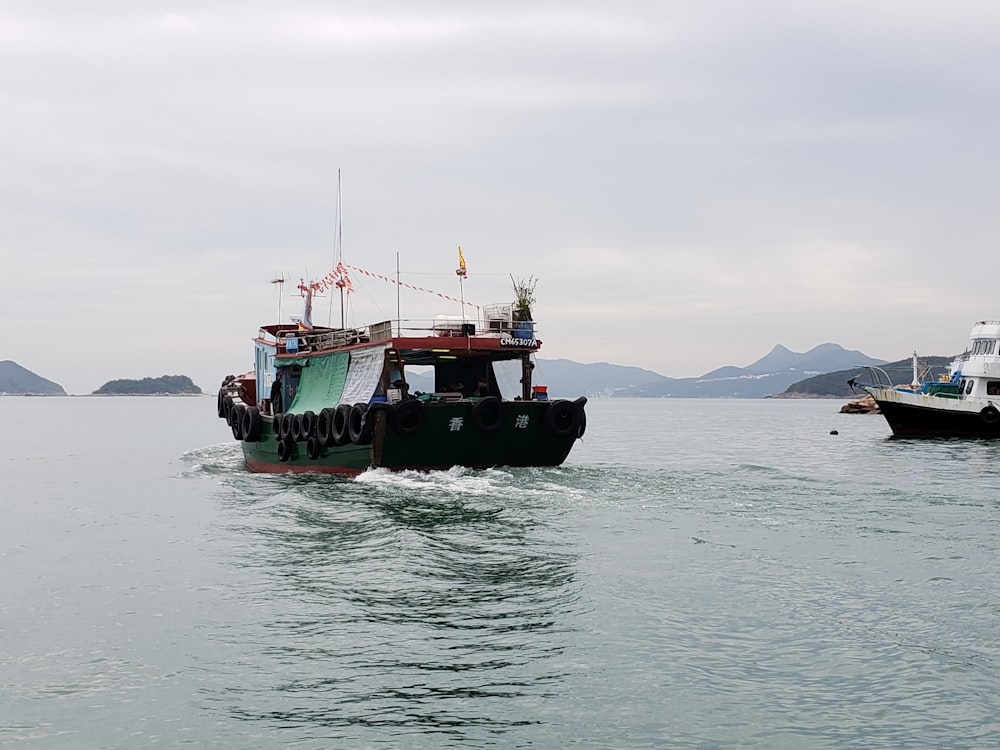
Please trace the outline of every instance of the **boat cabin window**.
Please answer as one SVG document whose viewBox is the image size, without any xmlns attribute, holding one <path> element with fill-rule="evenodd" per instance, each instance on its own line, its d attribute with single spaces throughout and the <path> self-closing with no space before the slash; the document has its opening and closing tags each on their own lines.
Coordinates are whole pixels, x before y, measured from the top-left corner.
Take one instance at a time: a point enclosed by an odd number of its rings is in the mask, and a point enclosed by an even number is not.
<svg viewBox="0 0 1000 750">
<path fill-rule="evenodd" d="M 965 391 L 966 395 L 971 394 L 973 387 L 973 383 L 975 382 L 971 379 L 967 381 Z"/>
<path fill-rule="evenodd" d="M 991 396 L 1000 396 L 1000 381 L 988 381 L 986 393 Z"/>
<path fill-rule="evenodd" d="M 498 392 L 489 357 L 481 357 L 474 356 L 458 359 L 439 359 L 435 364 L 434 370 L 435 392 L 461 392 L 464 396 L 494 394 Z M 486 393 L 478 392 L 480 379 L 485 380 L 486 385 L 484 389 Z"/>
<path fill-rule="evenodd" d="M 973 344 L 971 354 L 976 355 L 990 355 L 994 354 L 996 343 L 996 339 L 978 339 L 973 341 Z"/>
</svg>

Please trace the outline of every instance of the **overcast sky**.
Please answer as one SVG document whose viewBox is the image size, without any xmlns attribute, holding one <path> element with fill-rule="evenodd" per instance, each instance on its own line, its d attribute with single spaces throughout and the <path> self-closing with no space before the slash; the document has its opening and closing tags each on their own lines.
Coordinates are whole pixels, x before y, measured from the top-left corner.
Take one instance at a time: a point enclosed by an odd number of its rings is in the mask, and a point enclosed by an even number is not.
<svg viewBox="0 0 1000 750">
<path fill-rule="evenodd" d="M 0 337 L 0 359 L 11 359 L 76 393 L 89 393 L 111 378 L 185 374 L 213 393 L 224 375 L 252 367 L 251 337 L 277 314 L 275 272 L 294 280 L 327 274 L 334 258 L 338 169 L 342 170 L 344 261 L 391 277 L 398 255 L 403 281 L 458 297 L 457 246 L 461 244 L 469 269 L 464 296 L 479 305 L 511 300 L 510 276 L 536 275 L 541 357 L 642 366 L 673 378 L 697 375 L 723 365 L 747 365 L 780 343 L 798 352 L 829 341 L 885 359 L 961 352 L 973 321 L 1000 317 L 1000 5 L 993 0 L 809 0 L 574 2 L 268 2 L 209 0 L 186 2 L 0 2 Z M 396 295 L 391 285 L 354 275 L 353 324 L 396 317 Z M 403 318 L 458 313 L 458 306 L 431 295 L 402 294 Z M 287 283 L 283 314 L 300 311 Z"/>
</svg>

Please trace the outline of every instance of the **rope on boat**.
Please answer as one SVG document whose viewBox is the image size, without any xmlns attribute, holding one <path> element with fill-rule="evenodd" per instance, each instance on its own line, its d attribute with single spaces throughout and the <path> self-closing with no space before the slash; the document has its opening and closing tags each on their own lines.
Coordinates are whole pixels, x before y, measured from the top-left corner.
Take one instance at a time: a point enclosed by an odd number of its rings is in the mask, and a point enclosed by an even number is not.
<svg viewBox="0 0 1000 750">
<path fill-rule="evenodd" d="M 436 291 L 427 289 L 396 280 L 383 275 L 374 273 L 352 265 L 346 264 L 342 264 L 347 268 L 367 276 L 373 278 L 395 285 L 412 290 L 433 294 L 443 299 L 469 306 L 476 309 L 477 315 L 480 309 L 479 305 L 452 297 Z"/>
</svg>

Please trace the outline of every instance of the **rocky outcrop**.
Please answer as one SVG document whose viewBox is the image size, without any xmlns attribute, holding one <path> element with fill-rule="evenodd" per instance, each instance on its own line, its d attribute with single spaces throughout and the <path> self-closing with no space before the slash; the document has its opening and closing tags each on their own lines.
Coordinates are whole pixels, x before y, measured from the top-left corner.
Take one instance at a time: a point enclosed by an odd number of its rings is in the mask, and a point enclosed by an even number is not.
<svg viewBox="0 0 1000 750">
<path fill-rule="evenodd" d="M 865 397 L 855 400 L 849 402 L 841 408 L 840 413 L 875 414 L 879 414 L 880 410 L 874 399 L 871 395 L 866 395 Z"/>
</svg>

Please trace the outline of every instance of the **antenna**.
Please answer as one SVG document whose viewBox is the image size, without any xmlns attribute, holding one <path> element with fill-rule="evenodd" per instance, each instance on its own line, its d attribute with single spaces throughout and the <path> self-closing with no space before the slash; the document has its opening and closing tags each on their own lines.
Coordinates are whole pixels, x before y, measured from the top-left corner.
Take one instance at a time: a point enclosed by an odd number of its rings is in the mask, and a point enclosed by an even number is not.
<svg viewBox="0 0 1000 750">
<path fill-rule="evenodd" d="M 277 322 L 280 324 L 282 319 L 281 316 L 281 302 L 283 294 L 283 286 L 285 282 L 285 278 L 281 272 L 275 272 L 275 277 L 269 282 L 273 285 L 277 285 L 278 295 L 278 318 Z"/>
</svg>

